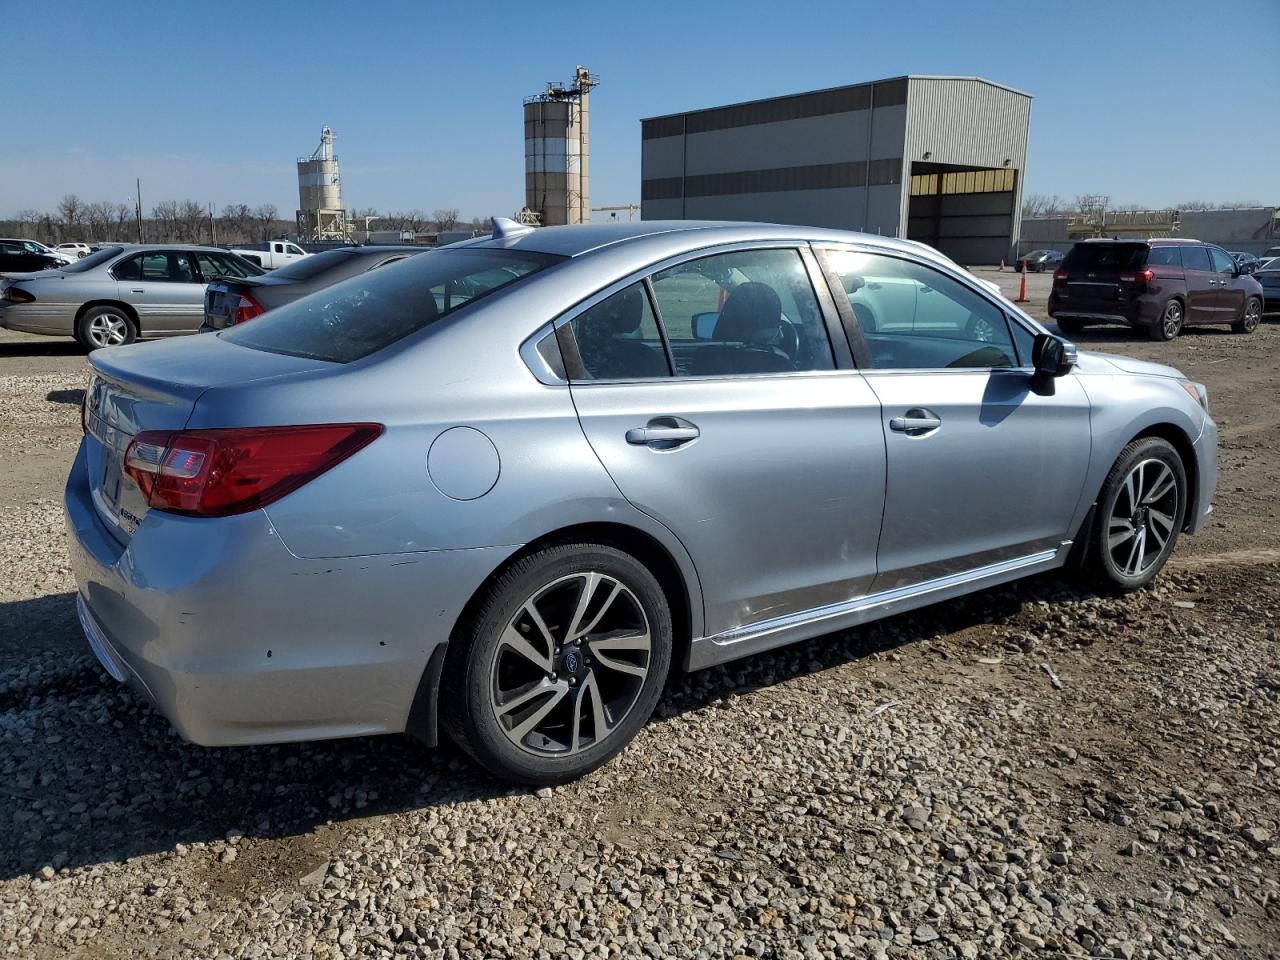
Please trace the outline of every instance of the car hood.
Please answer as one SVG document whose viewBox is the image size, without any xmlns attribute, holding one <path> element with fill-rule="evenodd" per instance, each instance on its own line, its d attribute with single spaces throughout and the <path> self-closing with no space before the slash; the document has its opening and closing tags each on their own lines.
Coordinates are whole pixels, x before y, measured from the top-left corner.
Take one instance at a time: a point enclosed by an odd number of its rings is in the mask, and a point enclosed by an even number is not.
<svg viewBox="0 0 1280 960">
<path fill-rule="evenodd" d="M 1079 351 L 1077 366 L 1085 373 L 1104 374 L 1110 372 L 1118 371 L 1122 373 L 1185 379 L 1184 374 L 1175 368 L 1165 365 L 1129 357 L 1085 351 Z"/>
</svg>

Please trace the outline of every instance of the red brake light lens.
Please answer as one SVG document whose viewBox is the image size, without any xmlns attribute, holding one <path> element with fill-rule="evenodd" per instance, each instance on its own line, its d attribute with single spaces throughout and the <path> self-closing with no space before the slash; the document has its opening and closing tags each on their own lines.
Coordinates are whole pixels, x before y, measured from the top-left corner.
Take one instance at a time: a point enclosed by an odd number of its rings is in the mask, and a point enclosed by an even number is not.
<svg viewBox="0 0 1280 960">
<path fill-rule="evenodd" d="M 263 314 L 265 310 L 249 293 L 241 293 L 233 317 L 233 324 L 239 324 Z"/>
<path fill-rule="evenodd" d="M 1062 269 L 1054 271 L 1053 278 L 1056 281 L 1065 281 L 1069 279 L 1068 273 Z"/>
<path fill-rule="evenodd" d="M 1154 270 L 1148 269 L 1132 274 L 1123 274 L 1118 277 L 1121 282 L 1132 283 L 1151 283 L 1155 278 Z"/>
<path fill-rule="evenodd" d="M 16 303 L 30 303 L 36 300 L 35 296 L 26 290 L 18 286 L 10 285 L 3 290 L 3 299 Z"/>
<path fill-rule="evenodd" d="M 135 481 L 152 509 L 196 516 L 224 516 L 247 512 L 278 500 L 340 463 L 376 439 L 384 431 L 381 424 L 361 423 L 180 431 L 176 432 L 146 431 L 136 435 L 126 451 L 124 471 Z"/>
</svg>

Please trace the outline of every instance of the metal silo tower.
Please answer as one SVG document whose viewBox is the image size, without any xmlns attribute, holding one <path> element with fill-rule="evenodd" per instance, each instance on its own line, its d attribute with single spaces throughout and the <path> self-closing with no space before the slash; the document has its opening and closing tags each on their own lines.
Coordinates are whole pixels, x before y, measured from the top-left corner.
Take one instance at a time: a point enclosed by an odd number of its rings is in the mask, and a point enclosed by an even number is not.
<svg viewBox="0 0 1280 960">
<path fill-rule="evenodd" d="M 298 158 L 297 165 L 300 203 L 296 214 L 298 232 L 301 239 L 308 240 L 350 239 L 345 210 L 342 204 L 338 159 L 333 150 L 334 135 L 329 127 L 325 126 L 322 131 L 320 144 L 310 157 Z"/>
<path fill-rule="evenodd" d="M 579 64 L 570 86 L 550 82 L 545 91 L 524 101 L 526 180 L 526 208 L 537 215 L 542 225 L 557 225 L 583 223 L 590 220 L 589 181 L 589 92 L 600 81 Z"/>
</svg>

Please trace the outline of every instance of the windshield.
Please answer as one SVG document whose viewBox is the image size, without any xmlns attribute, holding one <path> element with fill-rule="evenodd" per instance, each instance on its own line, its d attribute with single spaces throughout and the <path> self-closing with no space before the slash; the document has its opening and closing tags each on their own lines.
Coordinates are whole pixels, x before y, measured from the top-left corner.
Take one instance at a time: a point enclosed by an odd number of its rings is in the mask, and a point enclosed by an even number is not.
<svg viewBox="0 0 1280 960">
<path fill-rule="evenodd" d="M 521 251 L 471 248 L 437 252 L 403 261 L 394 268 L 364 273 L 278 308 L 257 319 L 218 334 L 229 341 L 254 349 L 335 362 L 347 362 L 365 357 L 479 299 L 565 258 Z"/>
<path fill-rule="evenodd" d="M 83 258 L 68 266 L 62 268 L 63 273 L 78 273 L 90 270 L 124 252 L 124 248 L 119 246 L 106 248 Z"/>
</svg>

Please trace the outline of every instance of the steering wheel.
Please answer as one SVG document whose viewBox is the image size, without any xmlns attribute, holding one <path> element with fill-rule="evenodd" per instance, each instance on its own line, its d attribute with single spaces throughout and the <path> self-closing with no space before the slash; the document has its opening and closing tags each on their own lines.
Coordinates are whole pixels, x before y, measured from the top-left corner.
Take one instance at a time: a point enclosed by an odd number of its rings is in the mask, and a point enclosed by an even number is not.
<svg viewBox="0 0 1280 960">
<path fill-rule="evenodd" d="M 791 361 L 796 361 L 799 355 L 801 340 L 796 325 L 784 316 L 780 320 L 777 337 L 773 345 L 782 351 Z"/>
</svg>

